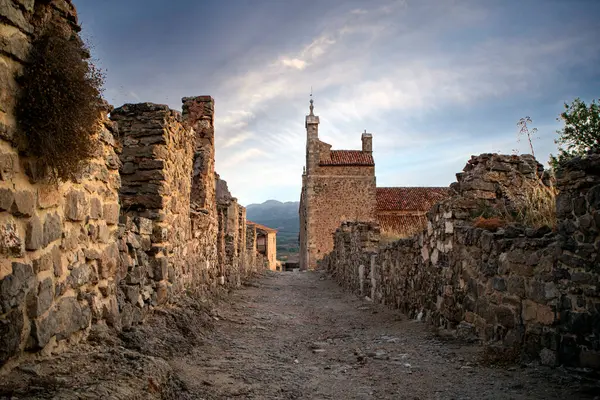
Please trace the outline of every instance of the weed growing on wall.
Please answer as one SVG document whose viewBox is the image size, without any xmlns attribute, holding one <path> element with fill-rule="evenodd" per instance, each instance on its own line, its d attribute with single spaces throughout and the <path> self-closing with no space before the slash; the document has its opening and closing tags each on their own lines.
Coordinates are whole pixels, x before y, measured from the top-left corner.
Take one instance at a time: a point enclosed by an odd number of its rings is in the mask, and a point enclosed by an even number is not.
<svg viewBox="0 0 600 400">
<path fill-rule="evenodd" d="M 16 115 L 21 132 L 25 150 L 28 155 L 38 158 L 42 165 L 46 167 L 52 180 L 72 180 L 88 160 L 94 156 L 98 142 L 95 135 L 100 120 L 102 103 L 101 90 L 104 78 L 101 72 L 89 60 L 89 51 L 81 40 L 74 34 L 63 31 L 59 26 L 51 25 L 33 41 L 28 65 L 19 81 L 22 87 L 21 95 L 18 99 Z"/>
</svg>

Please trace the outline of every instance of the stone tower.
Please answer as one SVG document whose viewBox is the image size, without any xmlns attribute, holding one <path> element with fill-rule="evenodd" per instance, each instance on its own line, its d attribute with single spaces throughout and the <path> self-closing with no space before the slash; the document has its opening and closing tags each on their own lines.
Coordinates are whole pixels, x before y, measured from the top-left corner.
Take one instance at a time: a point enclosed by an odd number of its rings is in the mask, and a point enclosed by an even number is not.
<svg viewBox="0 0 600 400">
<path fill-rule="evenodd" d="M 372 152 L 372 135 L 365 132 L 362 136 L 362 150 L 331 150 L 331 145 L 320 140 L 318 136 L 319 117 L 314 114 L 314 104 L 311 98 L 309 110 L 305 120 L 307 138 L 306 151 L 306 163 L 302 178 L 302 188 L 299 212 L 300 222 L 300 269 L 314 269 L 321 258 L 333 249 L 333 234 L 341 222 L 348 220 L 373 221 L 375 217 L 376 192 L 375 167 Z"/>
</svg>

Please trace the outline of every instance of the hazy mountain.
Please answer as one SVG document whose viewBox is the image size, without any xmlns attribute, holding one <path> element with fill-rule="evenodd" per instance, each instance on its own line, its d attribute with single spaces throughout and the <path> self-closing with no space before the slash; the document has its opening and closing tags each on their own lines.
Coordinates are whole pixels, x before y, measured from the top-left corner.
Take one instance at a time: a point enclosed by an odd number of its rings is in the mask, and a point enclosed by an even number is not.
<svg viewBox="0 0 600 400">
<path fill-rule="evenodd" d="M 247 219 L 278 230 L 277 237 L 277 248 L 278 258 L 287 254 L 298 252 L 299 216 L 298 214 L 299 202 L 282 202 L 275 200 L 268 200 L 261 204 L 251 204 L 246 207 L 247 211 Z"/>
</svg>

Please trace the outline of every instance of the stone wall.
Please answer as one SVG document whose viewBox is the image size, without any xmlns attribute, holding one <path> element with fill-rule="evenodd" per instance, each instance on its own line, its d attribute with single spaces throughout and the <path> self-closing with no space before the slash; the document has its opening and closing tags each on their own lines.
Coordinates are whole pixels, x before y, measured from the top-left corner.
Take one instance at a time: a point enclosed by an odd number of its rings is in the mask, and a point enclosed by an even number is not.
<svg viewBox="0 0 600 400">
<path fill-rule="evenodd" d="M 254 272 L 264 269 L 264 263 L 246 230 L 245 209 L 234 200 L 225 220 L 219 221 L 217 210 L 217 176 L 214 171 L 214 100 L 209 96 L 183 98 L 183 115 L 163 105 L 147 103 L 125 105 L 113 111 L 107 104 L 98 132 L 90 132 L 99 143 L 99 150 L 74 181 L 49 184 L 38 161 L 17 151 L 17 130 L 14 113 L 15 102 L 20 90 L 16 78 L 23 70 L 32 38 L 49 23 L 58 23 L 75 33 L 79 31 L 75 9 L 69 1 L 59 0 L 41 1 L 3 0 L 0 6 L 0 367 L 11 365 L 26 353 L 57 351 L 85 337 L 92 324 L 104 323 L 118 330 L 143 322 L 145 315 L 155 307 L 174 302 L 183 292 L 205 297 L 224 284 L 237 286 Z M 219 237 L 228 239 L 233 252 L 227 253 Z M 223 276 L 228 276 L 228 282 L 221 282 Z"/>
<path fill-rule="evenodd" d="M 473 218 L 486 208 L 506 203 L 505 190 L 518 192 L 524 181 L 535 179 L 541 168 L 530 156 L 514 157 L 487 154 L 472 158 L 451 188 L 454 196 L 433 207 L 428 214 L 428 230 L 412 238 L 401 240 L 384 247 L 379 246 L 379 226 L 370 223 L 346 222 L 335 233 L 335 249 L 323 260 L 322 265 L 331 271 L 340 284 L 360 294 L 399 309 L 413 318 L 425 319 L 434 325 L 456 330 L 462 336 L 519 349 L 522 354 L 541 358 L 544 364 L 562 364 L 600 368 L 600 272 L 595 266 L 598 255 L 597 195 L 600 191 L 599 178 L 600 154 L 591 154 L 587 159 L 571 161 L 557 175 L 560 193 L 557 199 L 558 223 L 557 233 L 546 227 L 535 229 L 510 224 L 494 231 L 473 226 Z"/>
<path fill-rule="evenodd" d="M 79 175 L 74 182 L 51 184 L 45 179 L 36 160 L 19 153 L 15 147 L 17 129 L 14 114 L 15 100 L 20 90 L 15 78 L 23 69 L 32 38 L 49 21 L 61 24 L 75 31 L 79 30 L 75 11 L 70 2 L 57 0 L 49 2 L 7 1 L 0 5 L 0 278 L 0 365 L 24 351 L 35 351 L 52 349 L 67 339 L 76 340 L 81 337 L 80 331 L 95 321 L 104 319 L 110 323 L 119 320 L 114 275 L 118 265 L 119 255 L 116 239 L 120 207 L 117 192 L 120 182 L 118 171 L 119 162 L 114 150 L 114 139 L 110 130 L 112 126 L 107 119 L 95 136 L 100 143 L 98 154 Z"/>
<path fill-rule="evenodd" d="M 111 118 L 119 127 L 119 141 L 122 145 L 120 173 L 123 181 L 119 193 L 122 208 L 120 241 L 122 262 L 120 274 L 120 300 L 124 326 L 141 321 L 144 313 L 149 307 L 165 303 L 185 288 L 200 284 L 196 266 L 205 264 L 188 250 L 193 247 L 190 211 L 190 201 L 194 137 L 195 131 L 183 125 L 181 114 L 163 105 L 143 103 L 125 105 L 111 112 Z"/>
</svg>

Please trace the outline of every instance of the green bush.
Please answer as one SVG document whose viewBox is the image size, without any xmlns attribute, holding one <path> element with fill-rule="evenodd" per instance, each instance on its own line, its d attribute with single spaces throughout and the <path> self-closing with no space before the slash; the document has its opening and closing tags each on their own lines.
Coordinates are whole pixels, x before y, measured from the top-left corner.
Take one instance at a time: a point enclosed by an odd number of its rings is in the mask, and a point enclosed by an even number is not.
<svg viewBox="0 0 600 400">
<path fill-rule="evenodd" d="M 86 162 L 96 154 L 98 142 L 95 134 L 102 114 L 102 100 L 101 95 L 104 76 L 89 60 L 89 51 L 77 35 L 63 31 L 59 26 L 52 25 L 34 39 L 27 66 L 23 75 L 19 80 L 22 90 L 17 102 L 16 115 L 27 155 L 38 158 L 42 165 L 46 167 L 52 180 L 73 180 Z"/>
</svg>

